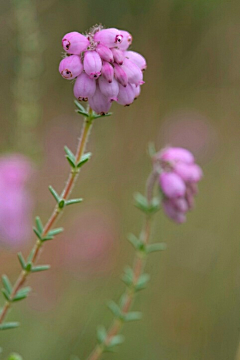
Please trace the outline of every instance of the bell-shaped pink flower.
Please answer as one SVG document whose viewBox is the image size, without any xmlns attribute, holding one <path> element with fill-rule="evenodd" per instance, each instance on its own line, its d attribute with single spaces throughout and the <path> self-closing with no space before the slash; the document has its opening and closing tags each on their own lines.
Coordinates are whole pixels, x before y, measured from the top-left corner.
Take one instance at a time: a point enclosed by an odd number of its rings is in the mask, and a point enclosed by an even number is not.
<svg viewBox="0 0 240 360">
<path fill-rule="evenodd" d="M 134 88 L 131 84 L 127 84 L 127 86 L 125 87 L 119 84 L 118 102 L 120 104 L 125 106 L 129 106 L 134 100 L 135 96 Z"/>
<path fill-rule="evenodd" d="M 155 155 L 153 159 L 156 164 L 157 168 L 160 168 L 162 172 L 160 173 L 159 182 L 160 187 L 163 193 L 163 205 L 165 213 L 173 220 L 176 222 L 184 222 L 186 212 L 190 210 L 194 207 L 194 198 L 198 191 L 197 183 L 201 180 L 203 174 L 201 169 L 195 162 L 193 155 L 187 150 L 183 148 L 176 148 L 170 147 L 164 149 Z"/>
<path fill-rule="evenodd" d="M 112 28 L 107 28 L 109 29 L 104 29 L 99 31 L 95 33 L 94 37 L 94 41 L 106 46 L 110 48 L 119 45 L 123 40 L 123 36 L 118 29 Z"/>
<path fill-rule="evenodd" d="M 91 79 L 97 79 L 101 74 L 102 65 L 102 61 L 99 55 L 96 51 L 86 51 L 84 54 L 84 62 L 83 60 L 84 71 L 89 75 Z"/>
<path fill-rule="evenodd" d="M 137 99 L 137 98 L 140 94 L 141 90 L 141 86 L 139 85 L 135 86 L 133 86 L 134 91 L 135 95 L 135 98 L 133 99 Z"/>
<path fill-rule="evenodd" d="M 91 97 L 89 97 L 88 101 L 91 108 L 98 114 L 107 114 L 111 106 L 111 101 L 105 96 L 104 96 L 100 90 L 99 86 L 97 86 L 94 95 Z"/>
<path fill-rule="evenodd" d="M 201 180 L 202 176 L 202 171 L 200 167 L 196 164 L 188 164 L 181 162 L 177 162 L 174 166 L 174 172 L 180 176 L 185 182 L 197 182 Z"/>
<path fill-rule="evenodd" d="M 114 71 L 113 67 L 108 63 L 109 62 L 103 61 L 102 70 L 101 69 L 102 75 L 110 84 L 113 80 L 114 76 Z"/>
<path fill-rule="evenodd" d="M 185 198 L 183 197 L 179 197 L 181 198 L 177 198 L 171 199 L 171 201 L 172 205 L 178 210 L 184 213 L 186 213 L 189 209 L 188 203 L 187 202 Z"/>
<path fill-rule="evenodd" d="M 124 53 L 123 51 L 116 48 L 112 48 L 111 50 L 114 58 L 114 60 L 118 65 L 122 65 L 124 60 Z"/>
<path fill-rule="evenodd" d="M 120 66 L 116 64 L 114 64 L 114 75 L 116 79 L 122 86 L 126 87 L 128 83 L 128 77 L 126 73 L 123 69 L 122 66 Z"/>
<path fill-rule="evenodd" d="M 186 221 L 186 217 L 185 213 L 181 212 L 182 211 L 177 210 L 173 203 L 168 199 L 164 199 L 162 205 L 163 203 L 163 209 L 167 216 L 175 222 L 180 224 Z"/>
<path fill-rule="evenodd" d="M 83 35 L 77 32 L 70 32 L 63 37 L 62 42 L 63 49 L 68 53 L 71 54 L 80 55 L 83 51 L 87 50 L 87 49 L 90 44 L 88 39 Z"/>
<path fill-rule="evenodd" d="M 194 157 L 191 152 L 183 148 L 174 147 L 170 147 L 165 149 L 160 153 L 160 159 L 166 161 L 180 161 L 190 164 L 194 163 Z"/>
<path fill-rule="evenodd" d="M 121 35 L 123 35 L 123 39 L 121 43 L 119 44 L 118 45 L 119 49 L 123 50 L 127 50 L 130 45 L 131 45 L 132 41 L 132 35 L 128 32 L 124 30 L 120 30 Z"/>
<path fill-rule="evenodd" d="M 117 97 L 119 92 L 119 85 L 116 79 L 112 79 L 114 80 L 110 83 L 102 76 L 101 76 L 98 81 L 99 87 L 101 92 L 111 101 L 117 101 Z"/>
<path fill-rule="evenodd" d="M 186 186 L 183 180 L 176 174 L 172 172 L 162 172 L 159 178 L 160 186 L 163 192 L 167 197 L 173 199 L 171 198 L 183 197 L 185 194 L 186 190 Z"/>
<path fill-rule="evenodd" d="M 126 73 L 128 78 L 128 82 L 136 85 L 140 85 L 144 83 L 143 80 L 143 74 L 139 67 L 129 59 L 125 58 L 122 66 L 122 70 Z"/>
<path fill-rule="evenodd" d="M 132 61 L 134 63 L 143 71 L 147 68 L 147 64 L 145 58 L 140 54 L 134 51 L 125 51 L 125 57 Z"/>
<path fill-rule="evenodd" d="M 77 55 L 70 55 L 72 56 L 68 56 L 61 61 L 59 65 L 59 71 L 63 78 L 70 80 L 74 79 L 76 77 L 81 74 L 83 70 L 83 66 L 80 57 Z"/>
<path fill-rule="evenodd" d="M 97 53 L 98 53 L 102 60 L 112 63 L 113 63 L 114 59 L 113 58 L 113 54 L 111 50 L 106 46 L 101 44 L 99 44 L 96 48 Z"/>
<path fill-rule="evenodd" d="M 89 99 L 88 98 L 93 96 L 96 90 L 96 82 L 95 80 L 90 78 L 86 73 L 83 73 L 79 76 L 78 76 L 75 82 L 74 87 L 74 96 L 80 101 L 86 101 Z"/>
</svg>

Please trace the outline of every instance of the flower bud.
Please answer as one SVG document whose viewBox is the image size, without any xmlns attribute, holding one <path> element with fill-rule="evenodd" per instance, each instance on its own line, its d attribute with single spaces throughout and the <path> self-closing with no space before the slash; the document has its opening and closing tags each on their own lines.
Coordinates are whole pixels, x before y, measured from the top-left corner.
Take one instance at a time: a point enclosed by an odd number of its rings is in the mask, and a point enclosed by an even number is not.
<svg viewBox="0 0 240 360">
<path fill-rule="evenodd" d="M 78 76 L 75 82 L 74 87 L 74 96 L 80 101 L 86 101 L 89 99 L 88 98 L 93 96 L 96 90 L 96 82 L 95 80 L 90 78 L 86 73 L 83 73 L 79 76 Z"/>
<path fill-rule="evenodd" d="M 119 92 L 119 85 L 116 79 L 112 79 L 114 80 L 110 83 L 102 76 L 101 76 L 98 81 L 99 86 L 100 90 L 104 96 L 105 96 L 111 101 L 117 101 L 117 97 Z"/>
<path fill-rule="evenodd" d="M 84 55 L 84 59 L 83 63 L 84 69 L 86 73 L 91 79 L 95 79 L 95 80 L 101 75 L 102 61 L 99 55 L 96 51 L 86 51 Z"/>
<path fill-rule="evenodd" d="M 63 78 L 70 80 L 74 79 L 76 77 L 82 73 L 83 69 L 83 65 L 82 65 L 80 57 L 77 55 L 71 55 L 61 60 L 60 64 L 59 65 L 59 71 Z"/>
<path fill-rule="evenodd" d="M 95 33 L 94 38 L 95 41 L 110 48 L 120 44 L 123 40 L 123 36 L 118 29 L 112 28 L 108 28 L 110 29 L 104 29 L 99 31 Z"/>
<path fill-rule="evenodd" d="M 168 199 L 164 199 L 162 205 L 163 203 L 163 209 L 167 216 L 175 222 L 178 223 L 182 223 L 186 221 L 186 217 L 185 213 L 182 212 L 176 209 L 172 202 Z"/>
<path fill-rule="evenodd" d="M 122 66 L 120 66 L 116 64 L 114 64 L 114 75 L 116 79 L 119 83 L 125 87 L 127 86 L 128 82 L 128 77 L 126 73 L 123 69 Z"/>
<path fill-rule="evenodd" d="M 99 86 L 97 86 L 94 95 L 88 99 L 90 107 L 97 113 L 100 114 L 106 114 L 109 110 L 111 106 L 111 101 L 104 96 L 100 90 Z"/>
<path fill-rule="evenodd" d="M 180 176 L 185 182 L 197 182 L 201 180 L 202 176 L 202 171 L 200 167 L 198 165 L 194 164 L 189 164 L 191 165 L 181 162 L 179 162 L 174 165 L 174 172 Z"/>
<path fill-rule="evenodd" d="M 122 65 L 124 60 L 124 53 L 123 51 L 116 48 L 112 48 L 111 50 L 113 55 L 114 60 L 118 65 Z"/>
<path fill-rule="evenodd" d="M 130 45 L 131 45 L 132 41 L 132 37 L 130 33 L 126 31 L 122 30 L 120 30 L 121 35 L 123 35 L 122 43 L 118 44 L 118 48 L 122 50 L 127 50 Z"/>
<path fill-rule="evenodd" d="M 173 147 L 175 148 L 170 147 L 165 149 L 160 153 L 160 159 L 166 161 L 181 161 L 187 164 L 191 164 L 194 163 L 194 156 L 187 150 L 183 148 Z"/>
<path fill-rule="evenodd" d="M 112 63 L 113 63 L 113 54 L 111 50 L 106 46 L 101 44 L 99 44 L 96 49 L 97 53 L 98 53 L 102 60 Z"/>
<path fill-rule="evenodd" d="M 143 71 L 147 68 L 147 64 L 145 58 L 140 54 L 136 52 L 132 51 L 125 51 L 125 57 L 132 61 L 134 63 Z"/>
<path fill-rule="evenodd" d="M 110 84 L 113 80 L 114 74 L 114 70 L 112 66 L 107 62 L 103 61 L 102 70 L 101 69 L 102 73 L 102 75 Z"/>
<path fill-rule="evenodd" d="M 162 172 L 159 178 L 160 186 L 163 192 L 167 197 L 172 199 L 173 198 L 183 197 L 185 195 L 186 189 L 185 183 L 183 181 L 178 175 L 172 172 Z"/>
<path fill-rule="evenodd" d="M 127 75 L 128 79 L 128 82 L 136 85 L 140 85 L 144 83 L 143 80 L 143 74 L 139 67 L 129 59 L 125 58 L 123 63 L 122 68 Z"/>
<path fill-rule="evenodd" d="M 122 105 L 127 106 L 128 106 L 134 101 L 135 95 L 134 89 L 132 85 L 131 84 L 127 84 L 127 86 L 125 87 L 120 84 L 119 85 L 118 101 L 117 102 Z"/>
<path fill-rule="evenodd" d="M 82 52 L 86 50 L 89 45 L 90 44 L 88 39 L 83 35 L 77 32 L 70 32 L 63 37 L 62 42 L 63 49 L 68 53 L 71 54 L 79 55 Z"/>
</svg>

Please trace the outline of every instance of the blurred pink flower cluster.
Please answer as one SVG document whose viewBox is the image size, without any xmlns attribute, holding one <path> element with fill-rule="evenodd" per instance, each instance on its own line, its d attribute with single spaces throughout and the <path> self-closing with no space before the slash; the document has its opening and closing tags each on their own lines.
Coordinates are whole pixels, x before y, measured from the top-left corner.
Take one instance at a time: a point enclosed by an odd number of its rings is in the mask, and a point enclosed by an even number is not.
<svg viewBox="0 0 240 360">
<path fill-rule="evenodd" d="M 32 172 L 29 160 L 22 156 L 17 154 L 18 155 L 11 155 L 0 158 L 0 244 L 3 243 L 11 247 L 13 246 L 17 246 L 28 239 L 30 230 L 31 229 L 30 216 L 32 205 L 30 196 L 26 188 L 26 184 Z"/>
<path fill-rule="evenodd" d="M 65 35 L 62 40 L 62 46 L 68 55 L 60 62 L 59 71 L 63 78 L 71 80 L 76 78 L 74 86 L 74 96 L 80 101 L 88 101 L 91 108 L 98 113 L 103 114 L 108 112 L 113 101 L 125 106 L 129 105 L 140 95 L 140 86 L 144 83 L 143 78 L 143 72 L 146 68 L 146 61 L 143 56 L 136 52 L 132 51 L 126 51 L 132 42 L 132 36 L 126 31 L 120 30 L 113 28 L 104 29 L 100 26 L 94 26 L 86 36 L 76 32 L 72 32 Z"/>
<path fill-rule="evenodd" d="M 191 152 L 183 148 L 178 148 L 170 147 L 164 149 L 156 155 L 156 160 L 160 161 L 161 171 L 159 178 L 159 184 L 164 196 L 163 205 L 163 209 L 167 216 L 177 223 L 182 223 L 186 221 L 186 215 L 187 211 L 191 210 L 194 204 L 194 197 L 197 192 L 197 184 L 202 177 L 202 170 L 195 162 L 195 160 Z"/>
</svg>

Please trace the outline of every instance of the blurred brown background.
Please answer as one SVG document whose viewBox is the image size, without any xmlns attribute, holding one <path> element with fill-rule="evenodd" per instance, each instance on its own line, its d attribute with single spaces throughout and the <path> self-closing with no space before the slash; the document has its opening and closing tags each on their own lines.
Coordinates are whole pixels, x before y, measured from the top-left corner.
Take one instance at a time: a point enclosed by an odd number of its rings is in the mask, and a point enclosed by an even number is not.
<svg viewBox="0 0 240 360">
<path fill-rule="evenodd" d="M 84 360 L 95 343 L 96 325 L 110 323 L 111 315 L 105 305 L 106 300 L 118 298 L 124 288 L 119 278 L 124 264 L 132 262 L 133 252 L 126 240 L 127 233 L 141 231 L 142 215 L 133 206 L 132 194 L 136 191 L 143 192 L 146 178 L 151 168 L 146 149 L 149 141 L 154 141 L 158 149 L 168 144 L 185 147 L 192 150 L 204 171 L 196 208 L 188 217 L 187 223 L 178 227 L 160 214 L 156 215 L 153 239 L 167 242 L 167 249 L 164 253 L 151 255 L 147 267 L 152 279 L 147 289 L 138 296 L 134 309 L 144 311 L 143 321 L 128 324 L 124 330 L 126 340 L 117 353 L 106 355 L 106 359 L 127 360 L 233 360 L 237 351 L 240 325 L 240 237 L 239 232 L 240 154 L 240 74 L 239 70 L 240 58 L 240 9 L 238 1 L 209 0 L 86 0 L 8 0 L 1 0 L 1 76 L 0 97 L 1 105 L 0 148 L 2 157 L 9 153 L 22 153 L 32 161 L 33 175 L 27 187 L 33 202 L 31 219 L 38 213 L 45 222 L 55 204 L 47 188 L 50 183 L 60 192 L 68 173 L 68 165 L 64 158 L 63 145 L 75 149 L 82 120 L 74 111 L 72 84 L 62 79 L 57 70 L 62 51 L 61 40 L 64 34 L 74 30 L 83 32 L 96 23 L 128 30 L 133 36 L 132 49 L 142 53 L 147 59 L 148 65 L 141 97 L 128 108 L 113 104 L 113 116 L 96 120 L 87 149 L 93 152 L 93 158 L 84 167 L 73 195 L 84 198 L 83 204 L 69 207 L 59 222 L 67 230 L 53 242 L 46 244 L 40 263 L 49 263 L 53 266 L 49 272 L 32 275 L 29 284 L 34 288 L 29 299 L 16 305 L 8 318 L 21 321 L 20 329 L 1 333 L 0 345 L 4 350 L 3 360 L 13 350 L 20 353 L 25 360 L 69 360 L 73 354 Z M 0 270 L 14 280 L 19 271 L 16 254 L 21 248 L 25 256 L 34 240 L 32 236 L 18 244 L 9 244 L 6 238 L 0 239 Z"/>
</svg>

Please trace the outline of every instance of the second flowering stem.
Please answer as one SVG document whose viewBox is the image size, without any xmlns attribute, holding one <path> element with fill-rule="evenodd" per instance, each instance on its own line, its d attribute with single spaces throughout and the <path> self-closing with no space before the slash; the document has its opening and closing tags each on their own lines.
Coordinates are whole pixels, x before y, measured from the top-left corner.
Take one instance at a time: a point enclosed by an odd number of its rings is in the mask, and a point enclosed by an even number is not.
<svg viewBox="0 0 240 360">
<path fill-rule="evenodd" d="M 109 307 L 115 316 L 112 324 L 107 332 L 103 326 L 98 329 L 98 344 L 88 358 L 88 360 L 99 360 L 105 351 L 110 351 L 117 345 L 123 342 L 123 337 L 120 332 L 125 322 L 141 319 L 141 312 L 130 311 L 134 301 L 136 293 L 140 290 L 144 289 L 149 279 L 149 275 L 144 272 L 147 254 L 154 251 L 164 250 L 165 244 L 162 243 L 149 245 L 151 233 L 151 226 L 153 214 L 159 210 L 159 199 L 153 197 L 153 190 L 158 174 L 154 172 L 148 177 L 146 188 L 146 197 L 139 194 L 136 195 L 136 206 L 146 214 L 143 230 L 138 238 L 132 234 L 129 236 L 129 240 L 136 250 L 136 253 L 132 268 L 128 267 L 125 271 L 123 278 L 124 283 L 127 285 L 126 290 L 121 297 L 118 304 L 112 301 L 109 303 Z"/>
</svg>

